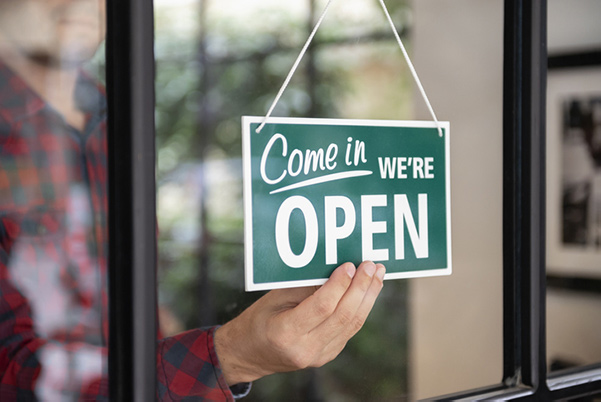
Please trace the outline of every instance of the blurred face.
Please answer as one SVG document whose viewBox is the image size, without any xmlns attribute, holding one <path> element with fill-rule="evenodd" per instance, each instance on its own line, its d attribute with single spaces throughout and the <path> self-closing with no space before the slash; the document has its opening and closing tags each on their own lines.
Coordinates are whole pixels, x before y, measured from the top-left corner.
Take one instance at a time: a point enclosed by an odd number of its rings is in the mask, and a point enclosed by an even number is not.
<svg viewBox="0 0 601 402">
<path fill-rule="evenodd" d="M 52 65 L 76 65 L 92 57 L 105 35 L 105 21 L 106 17 L 105 0 L 0 0 L 0 47 L 8 46 L 29 58 L 41 63 Z"/>
</svg>

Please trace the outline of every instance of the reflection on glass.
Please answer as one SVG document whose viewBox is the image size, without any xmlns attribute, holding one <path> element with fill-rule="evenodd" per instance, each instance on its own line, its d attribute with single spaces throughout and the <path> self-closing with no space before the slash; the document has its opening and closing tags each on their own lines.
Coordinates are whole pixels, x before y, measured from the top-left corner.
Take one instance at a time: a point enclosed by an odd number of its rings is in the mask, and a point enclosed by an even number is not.
<svg viewBox="0 0 601 402">
<path fill-rule="evenodd" d="M 156 11 L 158 178 L 159 260 L 159 292 L 163 317 L 170 317 L 168 332 L 187 327 L 212 325 L 233 318 L 261 295 L 244 292 L 242 177 L 240 115 L 264 115 L 303 45 L 323 4 L 310 1 L 289 2 L 271 1 L 251 2 L 236 0 L 205 1 L 180 2 L 158 1 Z M 411 117 L 411 81 L 393 35 L 377 2 L 347 1 L 344 6 L 332 8 L 298 70 L 274 112 L 274 116 L 293 116 L 402 119 Z M 350 341 L 342 354 L 323 368 L 269 376 L 254 383 L 252 391 L 244 400 L 254 401 L 273 400 L 403 400 L 407 398 L 407 282 L 389 281 L 363 329 Z M 409 11 L 404 2 L 390 3 L 395 21 L 406 22 Z"/>
<path fill-rule="evenodd" d="M 581 246 L 596 249 L 601 248 L 601 97 L 590 96 L 582 99 L 573 98 L 564 103 L 564 120 L 562 150 L 562 239 L 564 244 Z"/>
<path fill-rule="evenodd" d="M 549 287 L 547 291 L 547 330 L 548 362 L 550 371 L 554 371 L 601 362 L 601 348 L 598 336 L 601 313 L 601 282 L 598 275 L 594 269 L 587 274 L 570 274 L 570 270 L 579 268 L 578 253 L 597 253 L 601 248 L 601 95 L 595 92 L 580 94 L 575 89 L 572 94 L 561 99 L 562 119 L 561 123 L 560 160 L 549 163 L 558 163 L 561 168 L 561 184 L 560 237 L 562 245 L 574 252 L 573 257 L 567 266 L 553 267 L 564 269 L 563 275 L 551 276 L 548 281 Z"/>
<path fill-rule="evenodd" d="M 103 89 L 92 76 L 96 73 L 84 72 L 83 67 L 95 54 L 105 35 L 105 2 L 100 0 L 72 1 L 6 0 L 0 3 L 0 395 L 7 400 L 29 400 L 34 396 L 41 400 L 73 400 L 107 394 L 106 371 L 107 319 L 106 262 L 107 258 L 105 104 Z"/>
</svg>

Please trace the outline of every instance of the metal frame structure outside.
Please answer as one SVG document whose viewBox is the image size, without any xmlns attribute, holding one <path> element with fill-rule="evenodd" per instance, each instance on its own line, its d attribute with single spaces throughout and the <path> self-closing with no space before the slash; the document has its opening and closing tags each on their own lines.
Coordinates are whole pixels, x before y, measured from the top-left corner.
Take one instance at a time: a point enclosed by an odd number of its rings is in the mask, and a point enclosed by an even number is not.
<svg viewBox="0 0 601 402">
<path fill-rule="evenodd" d="M 601 393 L 601 364 L 548 375 L 546 366 L 545 249 L 545 111 L 547 61 L 546 40 L 547 0 L 505 0 L 504 47 L 504 170 L 503 183 L 504 245 L 504 351 L 503 378 L 500 384 L 436 398 L 442 400 L 563 400 Z M 107 86 L 109 105 L 109 227 L 110 344 L 109 357 L 111 401 L 150 401 L 156 397 L 156 245 L 154 103 L 153 3 L 147 0 L 107 0 L 108 13 L 107 62 Z"/>
</svg>

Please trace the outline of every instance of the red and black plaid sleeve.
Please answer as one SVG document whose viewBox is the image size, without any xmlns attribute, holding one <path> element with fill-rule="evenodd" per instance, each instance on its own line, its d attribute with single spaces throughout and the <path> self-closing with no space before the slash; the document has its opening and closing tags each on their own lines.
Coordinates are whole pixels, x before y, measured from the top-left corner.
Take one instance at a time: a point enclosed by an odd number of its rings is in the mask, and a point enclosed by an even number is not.
<svg viewBox="0 0 601 402">
<path fill-rule="evenodd" d="M 159 341 L 157 362 L 158 394 L 161 401 L 177 401 L 184 400 L 188 397 L 201 398 L 206 401 L 233 401 L 233 396 L 221 372 L 213 341 L 215 327 L 208 330 L 197 329 L 185 332 L 176 336 Z"/>
<path fill-rule="evenodd" d="M 107 248 L 107 184 L 105 100 L 102 90 L 90 79 L 82 79 L 75 96 L 84 99 L 87 124 L 83 133 L 67 125 L 62 117 L 36 94 L 15 74 L 0 63 L 0 401 L 43 400 L 109 400 L 107 352 L 108 335 Z M 189 331 L 160 341 L 157 350 L 158 397 L 164 401 L 185 400 L 225 401 L 234 399 L 221 372 L 213 343 L 213 329 Z"/>
<path fill-rule="evenodd" d="M 0 248 L 0 379 L 0 394 L 7 400 L 33 400 L 33 385 L 39 374 L 40 368 L 36 355 L 37 350 L 45 343 L 35 336 L 30 310 L 28 303 L 9 281 L 5 263 L 7 254 Z"/>
</svg>

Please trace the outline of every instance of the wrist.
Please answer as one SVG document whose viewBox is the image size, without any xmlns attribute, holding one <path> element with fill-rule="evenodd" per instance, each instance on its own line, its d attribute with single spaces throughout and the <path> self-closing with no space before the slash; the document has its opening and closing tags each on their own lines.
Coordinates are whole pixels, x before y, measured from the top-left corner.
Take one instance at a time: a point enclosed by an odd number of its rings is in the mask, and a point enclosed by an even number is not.
<svg viewBox="0 0 601 402">
<path fill-rule="evenodd" d="M 247 351 L 248 346 L 244 342 L 248 339 L 248 335 L 242 334 L 235 328 L 235 323 L 230 322 L 217 329 L 214 335 L 214 343 L 221 370 L 229 387 L 238 384 L 251 382 L 268 374 L 260 372 L 260 369 L 248 362 L 243 357 Z"/>
</svg>

